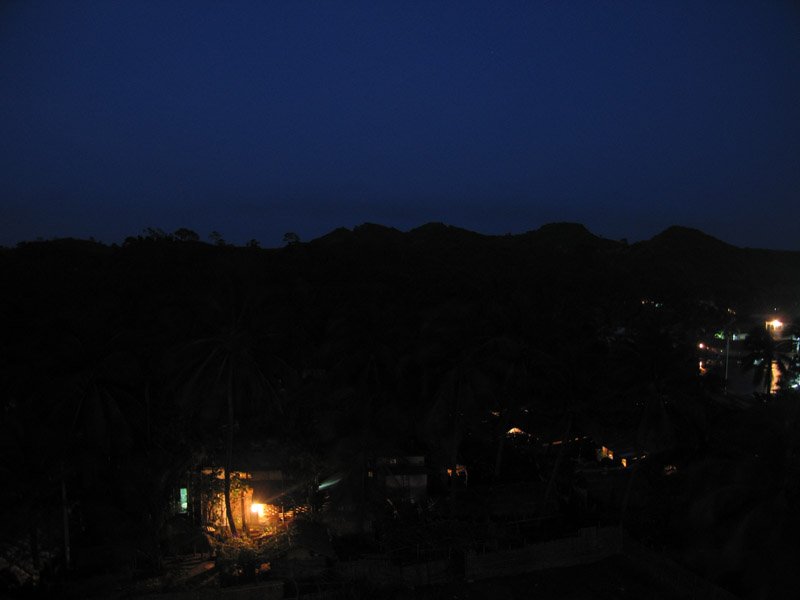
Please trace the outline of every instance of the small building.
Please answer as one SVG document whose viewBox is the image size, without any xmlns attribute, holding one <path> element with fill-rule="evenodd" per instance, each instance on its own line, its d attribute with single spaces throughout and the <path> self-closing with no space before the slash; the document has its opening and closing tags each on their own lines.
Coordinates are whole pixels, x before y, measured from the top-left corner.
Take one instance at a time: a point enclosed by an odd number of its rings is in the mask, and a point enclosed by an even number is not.
<svg viewBox="0 0 800 600">
<path fill-rule="evenodd" d="M 386 456 L 374 458 L 367 463 L 367 479 L 369 484 L 375 492 L 379 493 L 392 500 L 406 501 L 419 504 L 425 502 L 427 498 L 428 472 L 424 456 Z"/>
<path fill-rule="evenodd" d="M 308 497 L 308 485 L 290 478 L 287 474 L 255 453 L 235 458 L 230 475 L 230 489 L 231 513 L 237 530 L 250 535 L 260 535 L 274 532 L 298 514 L 309 510 Z M 207 464 L 188 473 L 174 495 L 174 513 L 187 515 L 191 522 L 209 531 L 225 535 L 229 528 L 228 517 L 224 496 L 224 486 L 225 472 L 224 467 L 214 464 Z"/>
</svg>

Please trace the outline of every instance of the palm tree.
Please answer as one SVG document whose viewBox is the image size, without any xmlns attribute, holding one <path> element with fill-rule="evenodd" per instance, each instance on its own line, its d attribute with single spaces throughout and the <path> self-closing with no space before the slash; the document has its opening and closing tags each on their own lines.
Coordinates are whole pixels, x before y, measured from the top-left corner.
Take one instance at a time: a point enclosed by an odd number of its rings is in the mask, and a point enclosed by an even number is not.
<svg viewBox="0 0 800 600">
<path fill-rule="evenodd" d="M 461 459 L 461 448 L 466 436 L 472 434 L 480 438 L 485 432 L 483 422 L 491 404 L 490 398 L 494 398 L 494 388 L 480 353 L 483 343 L 475 348 L 469 348 L 461 352 L 436 379 L 430 405 L 424 418 L 419 427 L 421 435 L 434 448 L 440 459 L 449 467 L 454 467 Z"/>
<path fill-rule="evenodd" d="M 504 334 L 490 340 L 479 349 L 481 369 L 490 377 L 497 392 L 492 395 L 493 407 L 499 415 L 498 424 L 495 430 L 496 439 L 495 446 L 494 477 L 499 478 L 501 474 L 507 433 L 529 410 L 548 421 L 557 421 L 565 425 L 572 420 L 570 412 L 578 407 L 572 400 L 577 394 L 571 394 L 569 380 L 577 377 L 569 371 L 577 367 L 570 357 L 563 363 L 518 335 Z M 562 442 L 568 436 L 568 432 L 562 436 Z M 572 430 L 572 422 L 566 428 Z"/>
<path fill-rule="evenodd" d="M 5 411 L 0 438 L 0 476 L 6 483 L 0 492 L 0 509 L 4 513 L 5 524 L 0 540 L 4 559 L 27 572 L 36 584 L 42 565 L 42 551 L 56 546 L 58 535 L 44 524 L 55 522 L 59 503 L 59 457 L 63 451 L 57 434 L 46 416 L 46 408 L 38 398 L 27 398 L 26 404 Z M 65 567 L 69 567 L 69 537 L 67 532 L 63 539 L 63 554 Z M 22 551 L 9 553 L 8 550 L 15 547 Z M 27 538 L 27 548 L 20 542 Z"/>
<path fill-rule="evenodd" d="M 551 498 L 556 489 L 557 480 L 561 477 L 569 440 L 577 428 L 585 432 L 595 430 L 594 406 L 599 404 L 603 391 L 599 376 L 603 369 L 602 349 L 592 328 L 574 328 L 569 331 L 555 328 L 551 325 L 549 330 L 543 327 L 544 334 L 537 345 L 535 362 L 531 367 L 534 388 L 529 405 L 531 412 L 540 418 L 549 420 L 562 432 L 559 437 L 560 442 L 540 506 L 542 515 L 549 510 Z M 560 317 L 559 322 L 569 321 L 566 317 Z"/>
<path fill-rule="evenodd" d="M 224 495 L 226 513 L 231 535 L 237 537 L 238 533 L 234 520 L 230 495 L 235 431 L 237 426 L 236 415 L 262 419 L 276 409 L 280 411 L 280 384 L 267 374 L 265 367 L 268 363 L 264 349 L 265 336 L 256 324 L 247 323 L 250 307 L 246 305 L 241 309 L 230 313 L 228 319 L 219 319 L 214 333 L 194 340 L 179 348 L 177 376 L 179 387 L 178 403 L 191 419 L 195 417 L 206 423 L 218 423 L 221 417 L 225 422 Z"/>
<path fill-rule="evenodd" d="M 685 535 L 685 559 L 714 578 L 726 580 L 746 590 L 750 597 L 789 597 L 797 584 L 797 572 L 790 567 L 799 560 L 795 541 L 800 528 L 795 508 L 800 496 L 800 458 L 796 452 L 800 436 L 797 392 L 790 392 L 765 405 L 758 405 L 723 416 L 714 427 L 708 455 L 690 466 L 686 474 L 684 506 L 675 517 Z"/>
<path fill-rule="evenodd" d="M 363 452 L 375 442 L 378 432 L 385 423 L 385 411 L 391 407 L 399 379 L 399 364 L 395 344 L 387 332 L 388 324 L 378 319 L 384 318 L 375 308 L 364 306 L 357 311 L 327 321 L 325 334 L 318 345 L 314 357 L 317 363 L 326 367 L 321 382 L 324 388 L 322 403 L 333 414 L 339 415 L 338 438 L 347 437 L 348 441 L 359 446 L 358 451 Z M 341 435 L 349 430 L 349 435 Z"/>
<path fill-rule="evenodd" d="M 706 404 L 699 394 L 696 364 L 692 345 L 686 342 L 683 335 L 664 321 L 647 319 L 636 322 L 629 335 L 613 343 L 613 379 L 617 386 L 615 393 L 619 407 L 617 420 L 627 422 L 628 434 L 640 456 L 629 473 L 620 508 L 620 526 L 624 525 L 635 482 L 645 484 L 648 480 L 657 481 L 657 477 L 647 477 L 646 474 L 658 473 L 668 459 L 678 451 L 694 450 L 701 444 L 706 432 Z"/>
<path fill-rule="evenodd" d="M 510 428 L 521 415 L 520 409 L 524 402 L 530 398 L 532 385 L 533 351 L 525 341 L 507 336 L 501 336 L 487 343 L 486 353 L 486 367 L 496 371 L 496 380 L 499 384 L 499 392 L 496 396 L 499 421 L 496 431 L 494 470 L 494 479 L 500 479 L 507 433 Z"/>
<path fill-rule="evenodd" d="M 22 495 L 15 509 L 27 507 L 26 518 L 35 563 L 39 541 L 37 520 L 45 516 L 48 510 L 61 505 L 63 532 L 64 565 L 69 567 L 70 544 L 69 537 L 70 513 L 66 490 L 70 488 L 69 502 L 80 505 L 93 494 L 82 494 L 107 477 L 129 457 L 134 443 L 131 410 L 137 384 L 138 367 L 135 358 L 123 349 L 122 336 L 118 334 L 102 343 L 89 330 L 77 335 L 65 329 L 61 323 L 50 323 L 48 328 L 17 349 L 25 359 L 3 390 L 12 400 L 8 406 L 1 404 L 6 418 L 3 435 L 5 450 L 0 466 L 4 480 L 16 481 L 8 491 Z M 93 525 L 95 519 L 88 519 L 86 524 Z"/>
<path fill-rule="evenodd" d="M 52 376 L 46 383 L 53 398 L 51 419 L 63 436 L 61 440 L 63 452 L 84 475 L 84 480 L 97 479 L 98 471 L 122 460 L 129 454 L 136 442 L 133 424 L 139 378 L 139 366 L 137 358 L 129 351 L 121 333 L 101 342 L 87 334 L 80 336 L 67 332 L 61 332 L 52 339 L 58 349 L 55 356 L 57 363 Z"/>
</svg>

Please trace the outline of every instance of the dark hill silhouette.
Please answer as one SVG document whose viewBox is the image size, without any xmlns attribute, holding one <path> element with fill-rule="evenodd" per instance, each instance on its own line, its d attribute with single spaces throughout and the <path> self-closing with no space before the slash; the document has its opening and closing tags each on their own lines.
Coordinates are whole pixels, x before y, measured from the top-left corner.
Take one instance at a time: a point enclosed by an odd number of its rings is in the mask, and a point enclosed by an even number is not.
<svg viewBox="0 0 800 600">
<path fill-rule="evenodd" d="M 378 224 L 369 223 L 365 223 L 358 226 L 352 232 L 358 237 L 371 240 L 389 240 L 396 241 L 402 238 L 402 232 L 394 228 Z"/>
<path fill-rule="evenodd" d="M 670 281 L 672 295 L 690 295 L 709 296 L 716 290 L 723 290 L 723 295 L 737 286 L 742 280 L 733 276 L 741 271 L 741 257 L 738 249 L 698 230 L 684 227 L 672 226 L 649 240 L 636 243 L 632 245 L 629 252 L 630 268 L 641 276 L 645 285 L 656 289 L 660 288 L 659 281 Z M 753 289 L 746 283 L 750 294 Z"/>
<path fill-rule="evenodd" d="M 441 223 L 429 223 L 406 232 L 376 224 L 366 223 L 351 229 L 340 228 L 307 243 L 298 243 L 282 249 L 258 249 L 183 242 L 172 239 L 131 238 L 121 248 L 78 239 L 23 243 L 2 253 L 4 276 L 13 290 L 17 279 L 44 290 L 61 282 L 69 289 L 78 289 L 80 282 L 73 277 L 79 271 L 92 278 L 92 287 L 105 278 L 114 290 L 129 289 L 135 285 L 167 293 L 172 285 L 182 281 L 187 295 L 192 295 L 191 281 L 200 281 L 216 268 L 245 272 L 252 268 L 280 282 L 299 278 L 311 286 L 369 285 L 376 280 L 403 295 L 406 285 L 422 291 L 428 284 L 452 290 L 493 289 L 501 295 L 521 286 L 543 296 L 586 294 L 617 297 L 624 291 L 624 297 L 658 296 L 663 298 L 712 300 L 720 306 L 731 304 L 795 303 L 800 289 L 800 252 L 737 248 L 695 229 L 673 226 L 648 240 L 629 245 L 596 236 L 580 223 L 553 223 L 519 235 L 489 236 Z"/>
<path fill-rule="evenodd" d="M 352 230 L 343 227 L 339 227 L 326 234 L 311 241 L 310 244 L 319 245 L 335 244 L 350 241 L 352 238 Z"/>
<path fill-rule="evenodd" d="M 664 290 L 674 295 L 727 298 L 732 302 L 744 303 L 747 307 L 755 309 L 781 298 L 780 303 L 794 303 L 792 297 L 800 287 L 800 253 L 740 248 L 724 242 L 696 229 L 672 226 L 649 240 L 633 244 L 628 253 L 628 269 L 642 278 L 642 285 L 661 294 Z"/>
<path fill-rule="evenodd" d="M 20 439 L 31 439 L 37 462 L 18 461 L 10 479 L 47 494 L 0 494 L 0 507 L 10 514 L 32 515 L 50 501 L 49 522 L 61 523 L 63 481 L 83 525 L 81 543 L 96 547 L 112 531 L 148 529 L 148 539 L 158 540 L 154 527 L 168 507 L 166 481 L 177 482 L 188 466 L 248 448 L 248 443 L 274 439 L 298 465 L 360 465 L 371 454 L 418 447 L 435 465 L 470 464 L 470 481 L 502 476 L 500 456 L 509 422 L 494 423 L 488 414 L 526 415 L 541 432 L 578 430 L 619 432 L 635 439 L 645 423 L 645 441 L 662 453 L 707 451 L 706 419 L 713 418 L 698 395 L 696 344 L 698 337 L 731 321 L 726 309 L 777 306 L 795 317 L 800 296 L 800 253 L 737 248 L 698 231 L 676 227 L 634 245 L 602 239 L 576 223 L 551 224 L 521 235 L 489 236 L 433 222 L 407 232 L 373 224 L 338 230 L 304 244 L 289 236 L 286 247 L 273 249 L 185 240 L 159 233 L 127 239 L 120 247 L 77 240 L 34 242 L 0 251 L 0 385 L 0 414 L 15 417 Z M 547 476 L 556 483 L 559 457 L 549 470 L 525 463 L 525 477 Z M 650 476 L 643 470 L 630 497 L 648 489 Z M 670 500 L 653 507 L 679 511 L 692 504 Z M 652 419 L 642 419 L 641 399 L 654 408 Z M 629 523 L 640 511 L 631 501 Z M 778 465 L 776 481 L 787 480 Z"/>
<path fill-rule="evenodd" d="M 449 243 L 458 242 L 474 241 L 488 237 L 478 233 L 438 222 L 432 222 L 410 230 L 407 235 L 410 239 L 425 242 L 441 243 L 445 242 Z"/>
<path fill-rule="evenodd" d="M 672 225 L 663 231 L 650 239 L 651 244 L 692 246 L 696 248 L 723 247 L 730 249 L 735 247 L 697 229 L 676 225 Z"/>
<path fill-rule="evenodd" d="M 544 225 L 536 230 L 530 231 L 520 236 L 522 242 L 542 247 L 549 247 L 559 250 L 569 250 L 581 247 L 591 247 L 596 248 L 602 246 L 611 247 L 619 244 L 599 237 L 590 232 L 584 225 L 576 223 L 562 222 Z"/>
</svg>

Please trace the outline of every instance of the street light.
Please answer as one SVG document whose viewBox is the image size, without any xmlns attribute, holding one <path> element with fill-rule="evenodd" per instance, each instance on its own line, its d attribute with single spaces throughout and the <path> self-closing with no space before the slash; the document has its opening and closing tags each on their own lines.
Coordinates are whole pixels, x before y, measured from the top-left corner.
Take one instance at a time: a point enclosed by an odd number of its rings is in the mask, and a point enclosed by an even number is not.
<svg viewBox="0 0 800 600">
<path fill-rule="evenodd" d="M 783 327 L 783 323 L 778 319 L 774 319 L 771 321 L 767 322 L 767 329 L 770 329 L 774 331 L 781 329 Z"/>
</svg>

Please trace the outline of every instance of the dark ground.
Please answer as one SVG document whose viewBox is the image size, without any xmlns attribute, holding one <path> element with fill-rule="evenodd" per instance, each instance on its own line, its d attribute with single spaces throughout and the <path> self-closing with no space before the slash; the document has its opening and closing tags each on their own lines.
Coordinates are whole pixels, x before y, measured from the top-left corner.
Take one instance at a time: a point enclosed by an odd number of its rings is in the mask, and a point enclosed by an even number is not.
<svg viewBox="0 0 800 600">
<path fill-rule="evenodd" d="M 511 577 L 443 585 L 417 591 L 416 598 L 472 600 L 508 600 L 533 598 L 540 600 L 672 600 L 680 597 L 641 573 L 624 556 L 613 556 L 593 564 L 545 570 Z"/>
</svg>

